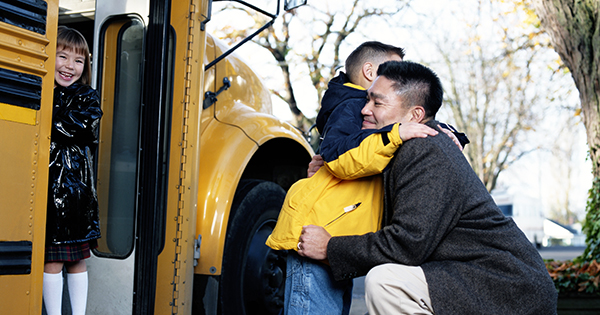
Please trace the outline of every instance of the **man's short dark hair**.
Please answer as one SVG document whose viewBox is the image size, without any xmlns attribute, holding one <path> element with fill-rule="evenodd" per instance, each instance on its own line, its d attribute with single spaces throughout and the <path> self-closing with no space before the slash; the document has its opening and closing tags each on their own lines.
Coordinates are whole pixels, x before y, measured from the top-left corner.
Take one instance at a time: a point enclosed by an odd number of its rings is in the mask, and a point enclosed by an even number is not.
<svg viewBox="0 0 600 315">
<path fill-rule="evenodd" d="M 379 64 L 388 59 L 389 55 L 397 55 L 401 58 L 405 57 L 403 48 L 398 47 L 386 44 L 376 41 L 367 41 L 357 47 L 347 58 L 345 64 L 345 69 L 347 74 L 352 82 L 356 83 L 362 67 L 364 63 L 371 61 Z"/>
<path fill-rule="evenodd" d="M 394 82 L 393 87 L 398 95 L 402 98 L 405 104 L 409 106 L 424 106 L 426 117 L 434 118 L 442 103 L 443 99 L 443 90 L 442 85 L 436 73 L 427 67 L 417 63 L 408 61 L 389 61 L 380 65 L 378 69 L 378 76 L 383 76 Z"/>
</svg>

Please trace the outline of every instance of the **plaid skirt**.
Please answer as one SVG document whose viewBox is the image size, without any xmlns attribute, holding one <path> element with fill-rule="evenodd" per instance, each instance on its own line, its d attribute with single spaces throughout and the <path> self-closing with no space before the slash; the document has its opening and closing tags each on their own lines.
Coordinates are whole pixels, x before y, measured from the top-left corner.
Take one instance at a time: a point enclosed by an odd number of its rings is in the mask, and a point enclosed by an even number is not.
<svg viewBox="0 0 600 315">
<path fill-rule="evenodd" d="M 90 250 L 98 247 L 97 240 L 90 240 L 90 241 L 81 243 L 69 244 L 56 245 L 52 244 L 46 245 L 45 252 L 45 262 L 75 262 L 84 259 L 89 258 L 91 255 Z"/>
</svg>

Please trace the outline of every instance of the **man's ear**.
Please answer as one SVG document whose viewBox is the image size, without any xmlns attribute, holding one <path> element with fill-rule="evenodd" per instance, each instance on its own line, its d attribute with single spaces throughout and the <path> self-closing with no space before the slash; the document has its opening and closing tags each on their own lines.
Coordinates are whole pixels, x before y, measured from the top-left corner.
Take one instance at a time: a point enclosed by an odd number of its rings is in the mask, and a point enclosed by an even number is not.
<svg viewBox="0 0 600 315">
<path fill-rule="evenodd" d="M 411 114 L 410 120 L 415 122 L 419 123 L 423 122 L 426 116 L 426 114 L 425 109 L 421 106 L 413 106 L 410 110 L 410 116 Z"/>
<path fill-rule="evenodd" d="M 370 82 L 373 82 L 377 76 L 376 69 L 372 63 L 370 62 L 365 62 L 362 67 L 362 71 L 364 78 Z"/>
</svg>

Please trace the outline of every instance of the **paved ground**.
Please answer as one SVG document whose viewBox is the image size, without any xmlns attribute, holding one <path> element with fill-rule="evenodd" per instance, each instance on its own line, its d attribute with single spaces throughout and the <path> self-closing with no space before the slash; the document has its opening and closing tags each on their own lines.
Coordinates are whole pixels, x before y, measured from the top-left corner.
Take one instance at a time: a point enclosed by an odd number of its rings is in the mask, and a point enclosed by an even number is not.
<svg viewBox="0 0 600 315">
<path fill-rule="evenodd" d="M 580 255 L 583 251 L 585 247 L 561 247 L 557 246 L 555 247 L 545 247 L 539 250 L 540 254 L 544 259 L 567 260 L 572 259 Z M 354 279 L 353 300 L 350 312 L 350 315 L 365 315 L 367 311 L 364 299 L 364 277 Z"/>
<path fill-rule="evenodd" d="M 364 298 L 364 277 L 354 279 L 353 294 L 353 299 L 350 311 L 350 315 L 363 315 L 368 312 L 366 306 Z"/>
<path fill-rule="evenodd" d="M 544 247 L 539 250 L 540 254 L 544 259 L 565 260 L 569 260 L 574 258 L 582 254 L 585 248 L 584 246 L 553 246 L 551 247 Z"/>
</svg>

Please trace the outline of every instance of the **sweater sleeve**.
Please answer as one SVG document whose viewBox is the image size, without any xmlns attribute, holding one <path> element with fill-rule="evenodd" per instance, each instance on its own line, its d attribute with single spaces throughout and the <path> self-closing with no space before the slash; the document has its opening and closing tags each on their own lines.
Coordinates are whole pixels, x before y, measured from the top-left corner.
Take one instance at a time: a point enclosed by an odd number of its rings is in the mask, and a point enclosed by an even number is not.
<svg viewBox="0 0 600 315">
<path fill-rule="evenodd" d="M 398 263 L 408 265 L 420 265 L 424 263 L 459 219 L 458 210 L 460 205 L 455 204 L 457 185 L 448 185 L 448 180 L 452 179 L 454 171 L 452 164 L 442 150 L 429 138 L 408 141 L 398 153 L 384 176 L 386 195 L 385 199 L 387 218 L 383 221 L 384 227 L 377 232 L 354 236 L 333 237 L 328 243 L 327 256 L 336 280 L 347 279 L 365 275 L 372 267 L 386 263 Z M 435 137 L 445 137 L 445 135 L 438 135 Z"/>
</svg>

